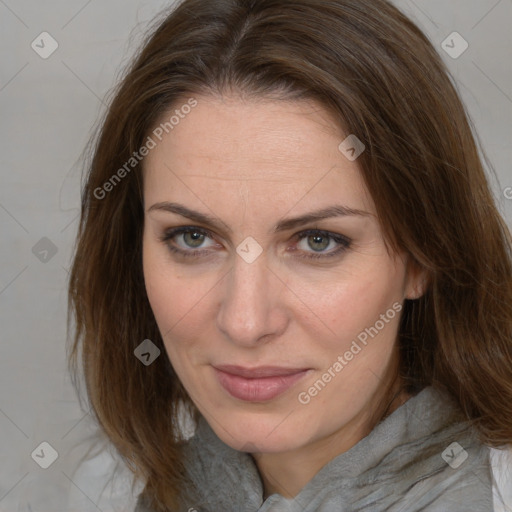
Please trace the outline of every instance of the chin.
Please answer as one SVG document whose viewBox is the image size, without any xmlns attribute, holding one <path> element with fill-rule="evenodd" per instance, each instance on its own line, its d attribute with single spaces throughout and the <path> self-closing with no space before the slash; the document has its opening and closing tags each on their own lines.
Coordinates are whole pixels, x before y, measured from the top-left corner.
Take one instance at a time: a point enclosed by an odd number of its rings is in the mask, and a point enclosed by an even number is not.
<svg viewBox="0 0 512 512">
<path fill-rule="evenodd" d="M 286 419 L 289 414 L 291 419 L 293 415 L 288 412 L 280 412 L 266 413 L 261 411 L 249 412 L 235 411 L 224 413 L 224 418 L 230 418 L 220 422 L 216 419 L 211 422 L 206 418 L 217 435 L 223 442 L 232 448 L 240 451 L 268 453 L 277 453 L 295 449 L 305 443 L 303 429 L 298 428 L 298 423 Z M 301 438 L 296 434 L 301 433 Z"/>
</svg>

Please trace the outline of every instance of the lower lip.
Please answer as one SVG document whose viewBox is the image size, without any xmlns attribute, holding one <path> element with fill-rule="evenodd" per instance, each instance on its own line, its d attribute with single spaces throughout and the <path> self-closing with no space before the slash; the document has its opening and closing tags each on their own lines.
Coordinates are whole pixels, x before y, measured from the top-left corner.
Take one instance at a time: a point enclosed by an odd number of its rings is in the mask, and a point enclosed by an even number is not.
<svg viewBox="0 0 512 512">
<path fill-rule="evenodd" d="M 224 372 L 214 368 L 215 372 L 220 383 L 225 390 L 232 396 L 243 401 L 254 402 L 259 402 L 268 401 L 280 395 L 289 389 L 297 382 L 304 377 L 309 370 L 305 370 L 297 373 L 289 375 L 250 379 Z"/>
</svg>

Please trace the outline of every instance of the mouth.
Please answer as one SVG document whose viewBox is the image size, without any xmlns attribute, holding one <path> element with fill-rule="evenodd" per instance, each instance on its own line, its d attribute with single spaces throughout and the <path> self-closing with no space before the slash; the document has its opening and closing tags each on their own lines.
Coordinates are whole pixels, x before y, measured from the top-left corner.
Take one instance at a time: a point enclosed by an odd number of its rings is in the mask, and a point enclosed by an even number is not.
<svg viewBox="0 0 512 512">
<path fill-rule="evenodd" d="M 239 366 L 229 365 L 213 366 L 217 378 L 220 384 L 232 397 L 249 402 L 263 402 L 271 400 L 282 394 L 289 389 L 306 375 L 312 369 L 308 368 L 289 368 L 273 366 L 263 366 L 255 368 L 247 368 Z"/>
</svg>

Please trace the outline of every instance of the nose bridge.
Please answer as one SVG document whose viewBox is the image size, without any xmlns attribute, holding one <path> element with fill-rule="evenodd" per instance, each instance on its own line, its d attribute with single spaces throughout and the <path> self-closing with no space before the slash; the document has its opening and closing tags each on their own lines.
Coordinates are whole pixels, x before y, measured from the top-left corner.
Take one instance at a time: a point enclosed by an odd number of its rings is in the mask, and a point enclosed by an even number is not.
<svg viewBox="0 0 512 512">
<path fill-rule="evenodd" d="M 219 329 L 234 343 L 249 345 L 257 342 L 262 337 L 276 332 L 280 327 L 277 322 L 277 312 L 275 308 L 275 301 L 277 296 L 274 283 L 266 259 L 263 254 L 250 263 L 237 254 L 234 260 L 232 268 L 226 281 L 217 320 Z"/>
</svg>

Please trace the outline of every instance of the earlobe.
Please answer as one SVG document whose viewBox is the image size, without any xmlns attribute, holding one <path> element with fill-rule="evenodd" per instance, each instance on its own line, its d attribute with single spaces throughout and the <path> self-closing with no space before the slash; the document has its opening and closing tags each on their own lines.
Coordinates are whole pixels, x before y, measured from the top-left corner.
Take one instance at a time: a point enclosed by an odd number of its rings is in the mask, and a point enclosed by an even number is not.
<svg viewBox="0 0 512 512">
<path fill-rule="evenodd" d="M 429 277 L 426 269 L 423 268 L 415 261 L 411 259 L 408 262 L 408 270 L 405 299 L 412 300 L 416 300 L 422 297 L 425 293 L 427 289 L 429 281 Z"/>
<path fill-rule="evenodd" d="M 406 294 L 405 298 L 409 300 L 416 300 L 420 298 L 424 295 L 426 288 L 425 284 L 426 283 L 422 282 L 416 286 L 408 293 Z"/>
</svg>

